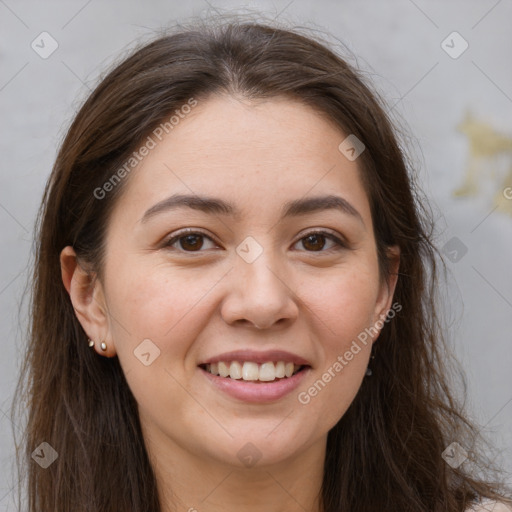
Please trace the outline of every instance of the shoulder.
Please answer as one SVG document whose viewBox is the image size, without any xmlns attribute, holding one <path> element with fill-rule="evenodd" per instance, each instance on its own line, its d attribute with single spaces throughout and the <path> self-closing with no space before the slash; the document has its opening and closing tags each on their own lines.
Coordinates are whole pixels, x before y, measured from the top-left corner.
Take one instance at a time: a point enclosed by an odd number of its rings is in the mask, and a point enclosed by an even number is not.
<svg viewBox="0 0 512 512">
<path fill-rule="evenodd" d="M 467 508 L 465 512 L 512 512 L 512 507 L 508 506 L 501 502 L 498 502 L 494 500 L 487 499 L 483 499 L 480 503 L 474 504 Z"/>
</svg>

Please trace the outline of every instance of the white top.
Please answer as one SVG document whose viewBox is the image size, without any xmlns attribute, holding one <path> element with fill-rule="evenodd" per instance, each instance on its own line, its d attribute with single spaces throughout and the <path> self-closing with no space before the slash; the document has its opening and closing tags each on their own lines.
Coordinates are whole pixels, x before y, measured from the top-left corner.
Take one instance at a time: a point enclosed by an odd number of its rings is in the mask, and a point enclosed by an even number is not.
<svg viewBox="0 0 512 512">
<path fill-rule="evenodd" d="M 471 505 L 473 506 L 467 509 L 466 508 L 466 512 L 512 512 L 512 508 L 508 506 L 501 502 L 497 502 L 494 500 L 487 499 L 483 499 L 479 504 Z"/>
</svg>

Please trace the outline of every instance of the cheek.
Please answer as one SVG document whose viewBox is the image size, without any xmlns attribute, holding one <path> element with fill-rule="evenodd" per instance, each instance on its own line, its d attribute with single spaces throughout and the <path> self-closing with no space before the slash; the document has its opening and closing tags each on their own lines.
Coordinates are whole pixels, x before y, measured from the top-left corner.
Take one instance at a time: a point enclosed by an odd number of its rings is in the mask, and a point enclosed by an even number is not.
<svg viewBox="0 0 512 512">
<path fill-rule="evenodd" d="M 324 324 L 327 334 L 326 343 L 338 349 L 349 339 L 357 335 L 371 324 L 376 308 L 379 286 L 379 278 L 376 264 L 363 262 L 361 257 L 360 263 L 333 270 L 321 278 L 305 280 L 300 288 L 300 297 Z"/>
<path fill-rule="evenodd" d="M 201 322 L 208 318 L 206 312 L 208 292 L 215 286 L 216 278 L 204 271 L 202 274 L 178 269 L 169 272 L 169 267 L 162 265 L 149 266 L 128 260 L 112 269 L 107 289 L 112 332 L 120 358 L 128 362 L 128 358 L 143 340 L 148 339 L 155 343 L 162 355 L 170 354 L 173 361 L 183 361 L 188 348 L 204 327 Z"/>
<path fill-rule="evenodd" d="M 327 430 L 333 427 L 344 414 L 354 399 L 360 387 L 366 371 L 371 350 L 371 327 L 376 303 L 378 275 L 376 271 L 368 272 L 368 267 L 352 268 L 351 271 L 337 272 L 325 280 L 321 288 L 303 284 L 303 296 L 308 298 L 307 306 L 315 313 L 315 334 L 320 337 L 317 356 L 320 364 L 299 392 L 297 398 L 301 406 L 308 408 L 311 417 L 321 418 L 320 430 Z"/>
<path fill-rule="evenodd" d="M 185 413 L 198 416 L 202 412 L 190 406 L 190 397 L 183 387 L 188 387 L 187 380 L 195 368 L 193 358 L 187 357 L 194 342 L 203 330 L 208 319 L 208 293 L 218 280 L 204 271 L 202 275 L 176 270 L 170 272 L 168 266 L 161 265 L 149 266 L 128 258 L 121 264 L 112 266 L 107 289 L 108 295 L 111 331 L 115 344 L 116 352 L 130 388 L 139 406 L 139 411 L 166 426 L 174 422 L 176 411 L 181 411 L 184 425 L 186 424 Z M 149 354 L 144 361 L 144 354 Z"/>
</svg>

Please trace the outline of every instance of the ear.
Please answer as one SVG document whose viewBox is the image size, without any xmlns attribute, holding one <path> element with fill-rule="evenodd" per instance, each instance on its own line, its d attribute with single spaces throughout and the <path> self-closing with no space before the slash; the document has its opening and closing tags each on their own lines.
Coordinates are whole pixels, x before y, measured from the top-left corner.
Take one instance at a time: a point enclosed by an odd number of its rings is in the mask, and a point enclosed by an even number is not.
<svg viewBox="0 0 512 512">
<path fill-rule="evenodd" d="M 76 315 L 89 339 L 94 340 L 96 351 L 100 354 L 109 357 L 113 357 L 115 352 L 112 340 L 108 339 L 109 333 L 109 324 L 106 303 L 102 285 L 97 279 L 95 274 L 81 267 L 73 247 L 67 246 L 61 251 L 60 258 L 61 272 L 63 283 L 70 297 Z M 107 345 L 107 351 L 101 350 L 100 344 L 103 340 Z"/>
<path fill-rule="evenodd" d="M 391 246 L 386 249 L 387 254 L 389 271 L 387 275 L 383 277 L 380 287 L 374 314 L 373 325 L 379 326 L 379 332 L 374 338 L 374 342 L 378 336 L 389 311 L 392 305 L 393 298 L 398 278 L 398 274 L 400 263 L 400 250 L 398 246 Z"/>
</svg>

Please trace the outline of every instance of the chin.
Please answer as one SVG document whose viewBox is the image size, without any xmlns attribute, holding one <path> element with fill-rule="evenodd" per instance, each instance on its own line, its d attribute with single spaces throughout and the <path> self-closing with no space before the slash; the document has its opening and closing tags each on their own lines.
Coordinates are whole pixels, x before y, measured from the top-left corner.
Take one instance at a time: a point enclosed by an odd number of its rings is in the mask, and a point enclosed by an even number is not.
<svg viewBox="0 0 512 512">
<path fill-rule="evenodd" d="M 221 441 L 212 439 L 209 451 L 212 457 L 226 465 L 249 469 L 255 469 L 285 463 L 301 454 L 311 445 L 319 441 L 318 436 L 305 436 L 303 425 L 290 425 L 280 431 L 278 426 L 284 417 L 280 417 L 271 423 L 266 420 L 265 428 L 261 428 L 261 423 L 246 425 L 247 429 L 239 424 L 233 431 L 234 437 L 226 442 L 226 438 Z M 218 449 L 212 452 L 214 446 Z"/>
</svg>

